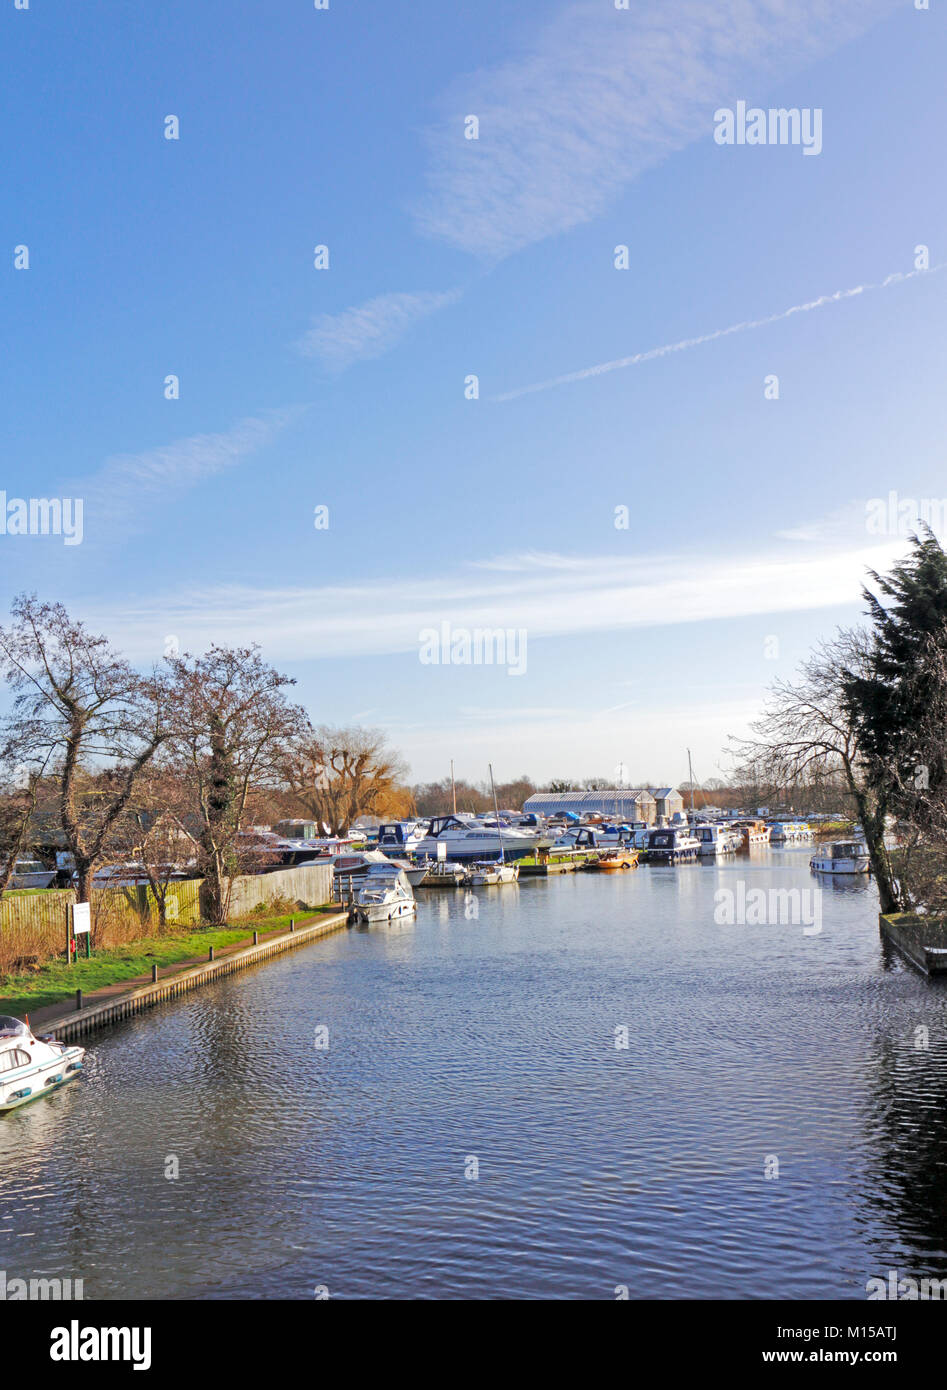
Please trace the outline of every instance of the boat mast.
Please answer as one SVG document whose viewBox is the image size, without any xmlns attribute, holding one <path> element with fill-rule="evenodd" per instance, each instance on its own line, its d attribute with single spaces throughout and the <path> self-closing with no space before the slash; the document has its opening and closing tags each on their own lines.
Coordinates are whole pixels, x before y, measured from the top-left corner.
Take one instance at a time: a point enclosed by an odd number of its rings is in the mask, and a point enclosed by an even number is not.
<svg viewBox="0 0 947 1390">
<path fill-rule="evenodd" d="M 452 801 L 453 809 L 453 814 L 456 815 L 456 793 L 454 775 L 454 764 L 452 759 L 450 763 L 451 773 Z"/>
<path fill-rule="evenodd" d="M 689 772 L 690 794 L 690 807 L 692 814 L 694 810 L 694 785 L 690 750 L 687 748 Z"/>
<path fill-rule="evenodd" d="M 501 863 L 505 863 L 505 857 L 500 825 L 497 801 L 494 781 L 492 763 L 488 765 L 490 776 L 491 787 L 494 803 Z"/>
</svg>

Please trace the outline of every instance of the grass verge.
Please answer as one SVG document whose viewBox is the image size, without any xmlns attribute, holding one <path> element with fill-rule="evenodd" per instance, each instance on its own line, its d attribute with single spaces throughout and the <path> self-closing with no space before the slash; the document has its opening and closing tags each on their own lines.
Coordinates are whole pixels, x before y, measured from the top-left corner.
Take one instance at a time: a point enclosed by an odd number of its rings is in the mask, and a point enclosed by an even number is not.
<svg viewBox="0 0 947 1390">
<path fill-rule="evenodd" d="M 77 988 L 90 996 L 104 987 L 150 973 L 153 964 L 165 967 L 207 955 L 210 946 L 223 947 L 251 940 L 255 929 L 262 937 L 287 931 L 291 915 L 253 918 L 221 928 L 183 928 L 179 931 L 168 930 L 160 936 L 144 938 L 94 953 L 91 959 L 82 958 L 70 967 L 63 958 L 49 961 L 36 970 L 0 977 L 0 1014 L 18 1015 L 73 999 Z M 322 914 L 338 913 L 338 904 L 314 909 L 301 909 L 293 915 L 298 921 Z"/>
</svg>

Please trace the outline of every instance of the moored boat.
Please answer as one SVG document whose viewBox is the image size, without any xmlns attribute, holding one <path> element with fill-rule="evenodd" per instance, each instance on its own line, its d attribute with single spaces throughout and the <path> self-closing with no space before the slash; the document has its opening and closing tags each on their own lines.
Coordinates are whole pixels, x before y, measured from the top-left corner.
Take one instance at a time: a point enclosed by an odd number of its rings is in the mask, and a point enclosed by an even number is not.
<svg viewBox="0 0 947 1390">
<path fill-rule="evenodd" d="M 832 842 L 815 853 L 810 861 L 810 869 L 819 873 L 852 875 L 870 872 L 870 862 L 867 847 L 864 843 L 856 841 Z"/>
<path fill-rule="evenodd" d="M 695 859 L 699 853 L 700 841 L 685 827 L 668 826 L 651 830 L 648 835 L 647 858 L 649 862 L 663 862 L 671 864 Z"/>
<path fill-rule="evenodd" d="M 14 1017 L 0 1016 L 0 1114 L 15 1109 L 75 1079 L 81 1071 L 85 1048 L 60 1042 L 50 1037 L 36 1038 L 26 1023 Z"/>
<path fill-rule="evenodd" d="M 812 839 L 812 831 L 807 822 L 797 821 L 774 821 L 769 823 L 771 843 L 776 844 Z"/>
<path fill-rule="evenodd" d="M 454 860 L 482 859 L 495 856 L 506 858 L 524 857 L 539 847 L 549 843 L 549 837 L 530 828 L 509 826 L 500 821 L 489 824 L 473 816 L 459 814 L 431 818 L 426 834 L 415 844 L 415 852 L 419 855 L 437 856 L 439 843 L 445 846 L 448 858 Z"/>
<path fill-rule="evenodd" d="M 373 847 L 386 853 L 401 856 L 415 853 L 419 845 L 427 833 L 427 822 L 417 821 L 397 821 L 380 824 Z"/>
<path fill-rule="evenodd" d="M 698 842 L 699 847 L 698 851 L 701 857 L 715 856 L 734 852 L 736 845 L 735 839 L 726 825 L 716 822 L 708 822 L 695 824 L 691 830 Z"/>
<path fill-rule="evenodd" d="M 637 850 L 620 849 L 608 852 L 600 858 L 590 862 L 585 866 L 590 870 L 602 872 L 614 872 L 637 867 L 639 855 Z"/>
<path fill-rule="evenodd" d="M 445 860 L 425 860 L 424 865 L 426 872 L 422 882 L 425 887 L 459 887 L 464 883 L 467 871 L 464 865 L 453 861 Z"/>
<path fill-rule="evenodd" d="M 731 830 L 739 836 L 739 848 L 748 850 L 751 846 L 770 843 L 770 828 L 762 820 L 754 819 L 736 820 L 731 823 Z"/>
<path fill-rule="evenodd" d="M 390 920 L 415 914 L 417 906 L 411 887 L 404 873 L 398 869 L 394 874 L 382 873 L 371 873 L 366 876 L 359 890 L 355 903 L 356 913 L 360 919 L 368 922 Z"/>
<path fill-rule="evenodd" d="M 519 866 L 515 864 L 507 864 L 503 862 L 487 862 L 472 865 L 466 876 L 466 882 L 473 886 L 484 886 L 517 882 L 519 875 Z"/>
<path fill-rule="evenodd" d="M 40 860 L 28 860 L 22 859 L 15 862 L 13 875 L 10 883 L 10 887 L 17 890 L 30 889 L 45 889 L 51 886 L 56 877 L 56 869 L 49 870 Z"/>
</svg>

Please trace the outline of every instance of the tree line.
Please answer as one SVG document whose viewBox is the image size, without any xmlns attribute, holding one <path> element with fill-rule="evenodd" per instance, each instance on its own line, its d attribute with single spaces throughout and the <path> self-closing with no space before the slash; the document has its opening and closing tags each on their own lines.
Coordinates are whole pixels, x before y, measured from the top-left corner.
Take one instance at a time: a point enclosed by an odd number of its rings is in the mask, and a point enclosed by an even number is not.
<svg viewBox="0 0 947 1390">
<path fill-rule="evenodd" d="M 250 866 L 262 851 L 247 827 L 282 816 L 305 815 L 325 825 L 331 834 L 345 833 L 357 814 L 399 815 L 411 810 L 411 799 L 403 784 L 408 769 L 379 731 L 314 725 L 305 710 L 289 697 L 294 680 L 265 663 L 258 647 L 213 645 L 201 655 L 175 654 L 143 675 L 101 636 L 70 616 L 63 604 L 42 602 L 35 594 L 21 594 L 12 603 L 10 623 L 0 629 L 0 665 L 13 699 L 0 724 L 0 894 L 9 887 L 17 858 L 33 842 L 38 816 L 52 824 L 74 863 L 78 901 L 89 901 L 97 865 L 119 854 L 134 853 L 143 865 L 162 912 L 173 861 L 187 856 L 203 880 L 204 916 L 215 924 L 226 920 L 230 879 Z"/>
<path fill-rule="evenodd" d="M 872 570 L 863 591 L 868 624 L 843 631 L 814 649 L 795 679 L 775 684 L 750 738 L 736 745 L 743 762 L 743 776 L 775 790 L 822 783 L 842 784 L 862 829 L 877 884 L 882 911 L 947 912 L 947 556 L 929 527 L 911 538 L 909 555 L 884 576 Z"/>
</svg>

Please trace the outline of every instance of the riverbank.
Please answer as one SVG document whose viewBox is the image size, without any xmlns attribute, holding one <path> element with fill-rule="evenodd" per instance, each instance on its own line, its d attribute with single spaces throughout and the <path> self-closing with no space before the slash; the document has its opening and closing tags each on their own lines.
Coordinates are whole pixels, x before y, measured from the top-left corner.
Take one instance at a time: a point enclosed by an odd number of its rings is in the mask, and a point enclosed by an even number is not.
<svg viewBox="0 0 947 1390">
<path fill-rule="evenodd" d="M 217 954 L 210 950 L 207 959 L 188 968 L 180 968 L 161 977 L 156 970 L 153 980 L 130 990 L 116 986 L 102 992 L 103 997 L 90 1001 L 77 998 L 75 1010 L 66 1013 L 54 1008 L 43 1011 L 42 1028 L 63 1041 L 71 1041 L 195 990 L 215 983 L 228 976 L 291 950 L 295 950 L 329 934 L 345 930 L 348 924 L 348 912 L 319 912 L 298 923 L 292 918 L 287 932 L 278 932 L 244 947 L 234 946 Z"/>
<path fill-rule="evenodd" d="M 36 1026 L 63 1012 L 63 1005 L 74 1001 L 76 990 L 81 989 L 89 1005 L 111 993 L 119 993 L 150 983 L 153 965 L 166 972 L 173 967 L 179 972 L 207 961 L 210 947 L 220 956 L 252 946 L 254 931 L 262 942 L 288 931 L 291 915 L 275 915 L 215 928 L 168 931 L 160 936 L 149 936 L 109 949 L 96 952 L 89 960 L 82 957 L 71 966 L 62 959 L 52 960 L 33 971 L 7 976 L 0 982 L 0 1013 L 19 1016 L 27 1012 Z M 331 904 L 294 915 L 299 926 L 338 912 L 338 908 Z"/>
</svg>

